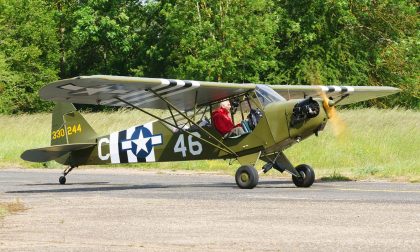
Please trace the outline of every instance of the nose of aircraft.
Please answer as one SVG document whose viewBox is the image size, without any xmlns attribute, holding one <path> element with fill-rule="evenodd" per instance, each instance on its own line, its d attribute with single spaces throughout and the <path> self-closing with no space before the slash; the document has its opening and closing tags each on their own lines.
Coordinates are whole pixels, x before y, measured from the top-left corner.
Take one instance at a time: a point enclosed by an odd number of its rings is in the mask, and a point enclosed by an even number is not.
<svg viewBox="0 0 420 252">
<path fill-rule="evenodd" d="M 293 108 L 293 112 L 291 120 L 291 126 L 293 127 L 303 122 L 308 119 L 317 117 L 319 115 L 320 111 L 320 106 L 319 102 L 318 102 L 311 97 L 309 97 L 295 104 Z"/>
</svg>

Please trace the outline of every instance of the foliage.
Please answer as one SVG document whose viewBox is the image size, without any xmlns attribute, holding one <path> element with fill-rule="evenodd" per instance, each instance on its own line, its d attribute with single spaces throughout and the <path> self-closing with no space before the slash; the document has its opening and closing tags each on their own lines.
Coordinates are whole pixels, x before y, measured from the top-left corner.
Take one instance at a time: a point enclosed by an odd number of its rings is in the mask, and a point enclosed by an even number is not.
<svg viewBox="0 0 420 252">
<path fill-rule="evenodd" d="M 170 0 L 124 0 L 120 1 L 102 0 L 0 0 L 0 113 L 9 114 L 50 110 L 50 104 L 39 100 L 37 92 L 41 87 L 51 81 L 80 75 L 105 74 L 239 82 L 266 82 L 274 84 L 333 84 L 356 85 L 385 85 L 401 88 L 402 92 L 398 95 L 367 102 L 363 106 L 420 108 L 419 61 L 419 41 L 420 35 L 417 0 L 383 0 L 379 1 L 353 0 L 201 0 L 190 1 Z"/>
<path fill-rule="evenodd" d="M 90 0 L 75 6 L 74 4 L 62 8 L 64 12 L 61 25 L 64 30 L 65 58 L 65 70 L 62 74 L 63 77 L 72 77 L 76 75 L 105 73 L 103 74 L 116 74 L 127 75 L 130 63 L 133 59 L 130 54 L 136 44 L 136 35 L 130 25 L 130 19 L 128 15 L 127 4 L 128 1 L 114 1 Z"/>
<path fill-rule="evenodd" d="M 351 85 L 383 85 L 399 87 L 403 91 L 401 95 L 380 100 L 385 103 L 375 102 L 379 106 L 397 105 L 415 108 L 420 108 L 419 65 L 419 26 L 417 10 L 415 2 L 389 0 L 379 1 L 349 0 L 331 1 L 287 0 L 280 0 L 278 13 L 281 17 L 278 46 L 281 50 L 278 56 L 279 65 L 277 77 L 277 83 L 299 84 L 323 84 L 327 83 Z"/>
<path fill-rule="evenodd" d="M 39 0 L 29 1 L 10 1 L 0 0 L 0 90 L 1 94 L 0 103 L 0 113 L 35 112 L 48 109 L 48 103 L 44 103 L 39 100 L 38 91 L 47 82 L 57 79 L 57 72 L 58 54 L 59 48 L 56 36 L 55 23 L 55 12 L 48 8 L 44 1 Z"/>
<path fill-rule="evenodd" d="M 274 37 L 277 27 L 276 13 L 272 11 L 273 2 L 260 0 L 254 1 L 222 0 L 183 1 L 163 6 L 163 12 L 167 25 L 167 43 L 170 48 L 169 61 L 173 63 L 169 70 L 169 75 L 175 77 L 217 81 L 256 82 L 267 79 L 268 75 L 276 66 L 275 57 L 277 49 L 275 45 Z"/>
</svg>

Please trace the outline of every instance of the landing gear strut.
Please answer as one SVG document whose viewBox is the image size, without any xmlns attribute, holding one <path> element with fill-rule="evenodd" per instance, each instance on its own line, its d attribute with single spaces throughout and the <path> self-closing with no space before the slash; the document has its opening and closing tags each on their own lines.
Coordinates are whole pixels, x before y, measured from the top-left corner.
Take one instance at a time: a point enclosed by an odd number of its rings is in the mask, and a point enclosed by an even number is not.
<svg viewBox="0 0 420 252">
<path fill-rule="evenodd" d="M 64 184 L 66 183 L 66 175 L 70 173 L 73 169 L 77 167 L 78 166 L 70 166 L 64 170 L 63 174 L 64 175 L 59 178 L 59 183 L 63 185 Z"/>
<path fill-rule="evenodd" d="M 268 162 L 263 166 L 262 172 L 266 173 L 273 168 L 281 172 L 282 174 L 285 170 L 292 175 L 292 180 L 294 184 L 298 187 L 310 187 L 314 183 L 315 179 L 315 173 L 311 166 L 304 164 L 299 165 L 294 167 L 283 153 L 280 152 L 275 155 L 274 160 L 267 158 L 264 161 Z"/>
</svg>

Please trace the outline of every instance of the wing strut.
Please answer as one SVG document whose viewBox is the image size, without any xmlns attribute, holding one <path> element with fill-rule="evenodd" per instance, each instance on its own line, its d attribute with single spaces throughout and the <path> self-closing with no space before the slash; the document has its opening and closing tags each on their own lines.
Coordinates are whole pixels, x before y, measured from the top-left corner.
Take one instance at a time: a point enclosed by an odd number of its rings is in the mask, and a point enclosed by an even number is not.
<svg viewBox="0 0 420 252">
<path fill-rule="evenodd" d="M 176 128 L 180 128 L 178 125 L 177 121 L 175 119 L 174 115 L 170 106 L 168 106 L 168 109 L 171 115 L 171 117 L 172 117 L 174 122 L 176 126 Z"/>
<path fill-rule="evenodd" d="M 195 122 L 188 117 L 178 109 L 166 99 L 151 89 L 146 89 L 146 91 L 149 91 L 166 103 L 168 106 L 172 108 L 178 113 L 182 116 L 188 121 L 192 124 L 197 127 L 202 131 L 204 132 L 211 138 L 228 150 L 229 150 L 229 153 L 234 154 L 237 158 L 238 156 L 239 155 L 227 146 L 221 141 L 219 140 L 203 128 Z M 221 148 L 219 147 L 219 149 L 223 149 Z M 203 140 L 205 139 L 200 138 Z"/>
<path fill-rule="evenodd" d="M 349 96 L 348 92 L 347 94 L 345 94 L 342 96 L 336 101 L 334 101 L 334 105 L 336 105 L 343 100 Z"/>
<path fill-rule="evenodd" d="M 225 145 L 220 141 L 201 127 L 194 122 L 191 122 L 202 130 L 212 138 L 216 140 L 219 143 L 226 148 L 223 148 L 207 140 L 200 137 L 198 137 L 190 132 L 178 127 L 178 126 L 153 114 L 129 102 L 124 100 L 119 97 L 116 97 L 116 99 L 152 117 L 169 125 L 182 131 L 187 134 L 200 139 L 201 140 L 227 153 L 233 154 L 238 158 L 238 154 Z M 180 114 L 189 121 L 191 120 L 174 107 L 171 104 L 164 100 L 167 104 L 168 106 L 173 108 Z"/>
</svg>

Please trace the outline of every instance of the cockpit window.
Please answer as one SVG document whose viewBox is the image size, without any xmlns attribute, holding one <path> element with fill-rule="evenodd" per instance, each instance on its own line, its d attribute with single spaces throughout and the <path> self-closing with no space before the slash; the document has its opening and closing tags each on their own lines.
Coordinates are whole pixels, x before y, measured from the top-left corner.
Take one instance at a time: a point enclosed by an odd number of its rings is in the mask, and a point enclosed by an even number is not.
<svg viewBox="0 0 420 252">
<path fill-rule="evenodd" d="M 269 104 L 275 102 L 280 102 L 285 101 L 287 100 L 271 88 L 269 86 L 263 85 L 256 85 L 255 93 L 256 93 L 258 99 L 263 107 L 265 107 Z"/>
</svg>

